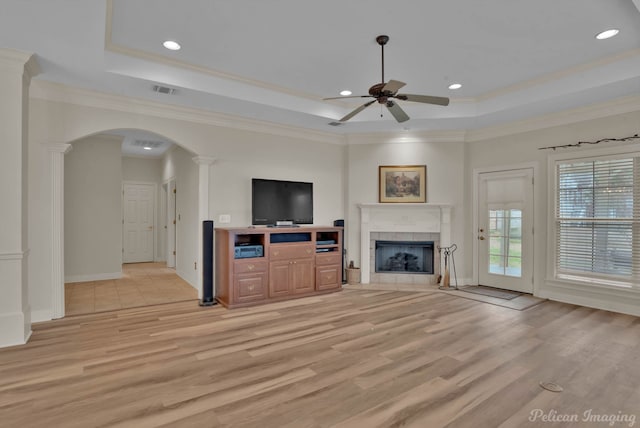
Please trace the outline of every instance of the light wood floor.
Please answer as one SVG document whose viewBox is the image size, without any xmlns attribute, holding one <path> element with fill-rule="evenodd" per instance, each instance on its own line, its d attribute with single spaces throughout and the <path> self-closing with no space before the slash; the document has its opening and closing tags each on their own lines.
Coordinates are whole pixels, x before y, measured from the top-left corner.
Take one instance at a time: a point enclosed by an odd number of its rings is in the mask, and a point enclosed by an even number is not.
<svg viewBox="0 0 640 428">
<path fill-rule="evenodd" d="M 115 280 L 105 280 L 65 284 L 65 315 L 69 316 L 160 304 L 190 300 L 197 300 L 198 296 L 197 290 L 177 275 L 174 269 L 167 268 L 165 263 L 137 263 L 123 265 L 123 277 Z"/>
<path fill-rule="evenodd" d="M 439 292 L 347 290 L 337 293 L 244 309 L 227 310 L 220 306 L 201 308 L 194 301 L 72 317 L 33 325 L 33 336 L 27 345 L 0 350 L 0 424 L 4 427 L 263 427 L 456 427 L 605 427 L 609 424 L 556 424 L 527 420 L 533 410 L 579 415 L 588 410 L 600 415 L 632 414 L 640 418 L 639 318 L 554 302 L 543 302 L 523 312 Z M 564 392 L 555 393 L 540 389 L 539 381 L 553 381 L 564 387 Z"/>
</svg>

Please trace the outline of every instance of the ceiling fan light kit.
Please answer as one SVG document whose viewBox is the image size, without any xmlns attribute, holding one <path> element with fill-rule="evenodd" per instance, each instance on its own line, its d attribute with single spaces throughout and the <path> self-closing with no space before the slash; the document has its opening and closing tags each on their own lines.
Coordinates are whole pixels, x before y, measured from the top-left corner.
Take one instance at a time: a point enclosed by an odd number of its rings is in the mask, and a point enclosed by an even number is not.
<svg viewBox="0 0 640 428">
<path fill-rule="evenodd" d="M 396 92 L 407 84 L 396 80 L 391 80 L 385 83 L 384 76 L 384 47 L 389 40 L 389 36 L 385 35 L 380 35 L 376 37 L 376 41 L 381 47 L 381 69 L 382 73 L 381 83 L 375 84 L 369 88 L 368 95 L 347 96 L 324 98 L 326 100 L 349 98 L 374 98 L 374 100 L 367 102 L 346 115 L 338 121 L 343 122 L 347 121 L 362 111 L 367 107 L 377 101 L 380 105 L 385 105 L 396 121 L 400 123 L 409 120 L 409 116 L 404 111 L 398 104 L 391 99 L 395 98 L 399 100 L 446 106 L 449 104 L 449 98 L 426 95 L 406 94 L 399 94 Z"/>
</svg>

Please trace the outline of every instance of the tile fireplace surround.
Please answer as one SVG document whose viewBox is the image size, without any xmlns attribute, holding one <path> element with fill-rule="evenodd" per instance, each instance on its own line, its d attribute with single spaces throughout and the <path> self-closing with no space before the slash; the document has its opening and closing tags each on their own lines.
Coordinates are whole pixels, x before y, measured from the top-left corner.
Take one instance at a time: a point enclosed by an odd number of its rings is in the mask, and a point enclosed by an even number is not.
<svg viewBox="0 0 640 428">
<path fill-rule="evenodd" d="M 451 205 L 430 203 L 422 204 L 411 204 L 395 203 L 391 204 L 369 203 L 358 204 L 361 212 L 361 227 L 360 231 L 361 237 L 361 282 L 366 285 L 372 281 L 372 263 L 371 259 L 372 243 L 381 232 L 388 236 L 392 234 L 428 234 L 432 236 L 439 234 L 436 245 L 443 247 L 451 245 Z M 439 257 L 436 256 L 434 269 L 437 275 L 440 271 L 439 262 Z M 388 275 L 386 274 L 374 274 L 379 281 L 379 275 Z M 408 282 L 413 282 L 408 276 Z M 396 278 L 392 279 L 396 283 Z"/>
</svg>

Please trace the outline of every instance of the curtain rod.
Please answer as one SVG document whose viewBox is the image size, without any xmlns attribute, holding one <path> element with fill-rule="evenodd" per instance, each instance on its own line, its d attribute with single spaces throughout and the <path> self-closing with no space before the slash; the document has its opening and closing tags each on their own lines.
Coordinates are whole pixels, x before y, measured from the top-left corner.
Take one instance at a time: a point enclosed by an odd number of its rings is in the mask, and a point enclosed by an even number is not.
<svg viewBox="0 0 640 428">
<path fill-rule="evenodd" d="M 592 142 L 585 141 L 581 141 L 576 143 L 563 145 L 543 147 L 538 149 L 539 150 L 551 149 L 555 151 L 556 149 L 561 148 L 579 147 L 586 144 L 598 144 L 604 142 L 618 142 L 629 141 L 635 139 L 640 139 L 640 134 L 636 134 L 628 137 L 620 138 L 608 138 L 602 139 Z"/>
</svg>

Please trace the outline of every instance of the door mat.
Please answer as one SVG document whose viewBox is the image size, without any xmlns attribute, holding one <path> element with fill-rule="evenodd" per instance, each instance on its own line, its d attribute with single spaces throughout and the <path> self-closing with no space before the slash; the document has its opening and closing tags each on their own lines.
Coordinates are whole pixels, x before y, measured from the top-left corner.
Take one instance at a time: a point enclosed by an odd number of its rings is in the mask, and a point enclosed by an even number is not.
<svg viewBox="0 0 640 428">
<path fill-rule="evenodd" d="M 511 300 L 521 295 L 525 293 L 523 293 L 514 291 L 499 289 L 491 287 L 476 285 L 470 285 L 468 286 L 460 287 L 459 290 L 462 291 L 477 294 L 498 298 L 506 300 Z"/>
</svg>

